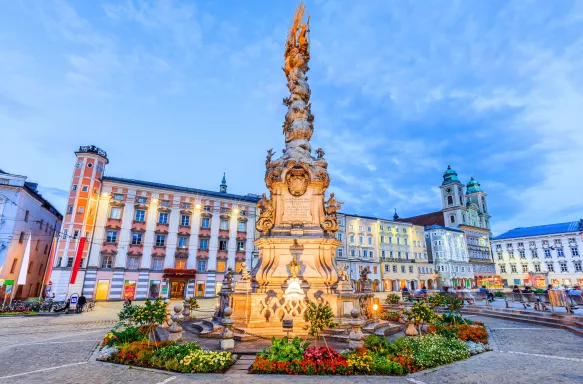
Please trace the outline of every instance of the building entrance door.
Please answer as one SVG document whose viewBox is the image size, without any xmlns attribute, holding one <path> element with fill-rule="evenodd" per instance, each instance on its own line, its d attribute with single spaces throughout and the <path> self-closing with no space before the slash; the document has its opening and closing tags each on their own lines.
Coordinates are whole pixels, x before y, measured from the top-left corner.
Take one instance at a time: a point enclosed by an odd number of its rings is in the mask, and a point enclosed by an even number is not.
<svg viewBox="0 0 583 384">
<path fill-rule="evenodd" d="M 97 284 L 96 292 L 95 296 L 95 300 L 107 300 L 108 298 L 109 284 L 110 284 L 109 280 L 99 280 Z"/>
<path fill-rule="evenodd" d="M 179 299 L 183 299 L 184 295 L 185 281 L 171 281 L 171 286 L 170 299 L 176 300 Z"/>
</svg>

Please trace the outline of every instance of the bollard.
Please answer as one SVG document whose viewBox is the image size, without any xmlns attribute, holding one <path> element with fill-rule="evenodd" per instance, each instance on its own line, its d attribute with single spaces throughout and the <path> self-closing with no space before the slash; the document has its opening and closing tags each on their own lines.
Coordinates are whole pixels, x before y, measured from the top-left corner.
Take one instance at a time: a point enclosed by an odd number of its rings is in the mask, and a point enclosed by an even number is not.
<svg viewBox="0 0 583 384">
<path fill-rule="evenodd" d="M 221 336 L 220 348 L 224 351 L 232 351 L 234 348 L 234 334 L 232 328 L 234 321 L 230 317 L 232 314 L 232 308 L 226 307 L 223 311 L 223 315 L 224 317 L 222 321 L 223 329 L 220 336 Z"/>
<path fill-rule="evenodd" d="M 183 319 L 183 315 L 181 313 L 183 308 L 181 304 L 177 304 L 173 307 L 174 312 L 171 316 L 172 323 L 168 329 L 169 334 L 168 339 L 170 341 L 182 341 L 182 327 L 179 321 Z"/>
<path fill-rule="evenodd" d="M 360 348 L 364 346 L 364 335 L 361 330 L 361 327 L 364 325 L 365 321 L 360 318 L 360 311 L 356 308 L 351 309 L 351 315 L 352 319 L 350 323 L 352 329 L 349 335 L 349 343 L 348 347 L 351 349 Z"/>
</svg>

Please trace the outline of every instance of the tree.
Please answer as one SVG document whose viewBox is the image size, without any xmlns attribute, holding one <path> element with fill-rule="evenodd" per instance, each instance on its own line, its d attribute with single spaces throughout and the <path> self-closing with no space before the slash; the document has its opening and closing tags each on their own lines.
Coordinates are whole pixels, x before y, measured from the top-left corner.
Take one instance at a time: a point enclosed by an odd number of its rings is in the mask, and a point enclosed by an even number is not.
<svg viewBox="0 0 583 384">
<path fill-rule="evenodd" d="M 338 325 L 334 320 L 335 318 L 330 306 L 326 303 L 320 302 L 317 303 L 313 302 L 309 302 L 306 310 L 304 314 L 304 319 L 308 324 L 303 328 L 308 331 L 309 335 L 315 338 L 315 344 L 317 347 L 317 341 L 321 333 L 327 328 L 333 328 Z M 325 345 L 327 346 L 326 340 L 323 337 Z"/>
</svg>

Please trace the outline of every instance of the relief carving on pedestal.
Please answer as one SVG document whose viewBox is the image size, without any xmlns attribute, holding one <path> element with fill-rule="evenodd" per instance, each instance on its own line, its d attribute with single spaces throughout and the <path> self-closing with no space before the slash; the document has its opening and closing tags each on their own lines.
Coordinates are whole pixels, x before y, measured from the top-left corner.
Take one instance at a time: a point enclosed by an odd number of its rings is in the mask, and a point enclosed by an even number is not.
<svg viewBox="0 0 583 384">
<path fill-rule="evenodd" d="M 338 230 L 337 213 L 341 207 L 344 203 L 336 200 L 332 192 L 329 199 L 324 202 L 324 212 L 325 216 L 321 222 L 321 226 L 324 231 L 329 232 L 335 232 Z"/>
<path fill-rule="evenodd" d="M 301 196 L 306 192 L 309 182 L 309 177 L 307 173 L 303 168 L 299 167 L 295 167 L 290 169 L 286 175 L 286 181 L 288 190 L 292 195 L 297 197 Z"/>
</svg>

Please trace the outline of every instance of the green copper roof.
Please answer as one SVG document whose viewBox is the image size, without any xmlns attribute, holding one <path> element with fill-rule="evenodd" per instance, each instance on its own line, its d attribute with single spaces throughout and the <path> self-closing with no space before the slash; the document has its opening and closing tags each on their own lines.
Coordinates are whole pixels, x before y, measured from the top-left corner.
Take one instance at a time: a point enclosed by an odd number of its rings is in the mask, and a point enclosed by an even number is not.
<svg viewBox="0 0 583 384">
<path fill-rule="evenodd" d="M 448 165 L 448 167 L 446 171 L 445 171 L 443 175 L 443 180 L 444 178 L 442 185 L 445 185 L 455 183 L 459 183 L 460 182 L 458 178 L 457 173 L 455 170 L 451 169 L 451 165 Z"/>
<path fill-rule="evenodd" d="M 466 187 L 467 187 L 466 194 L 470 194 L 478 192 L 483 192 L 480 186 L 480 183 L 476 181 L 472 176 L 471 178 Z"/>
</svg>

